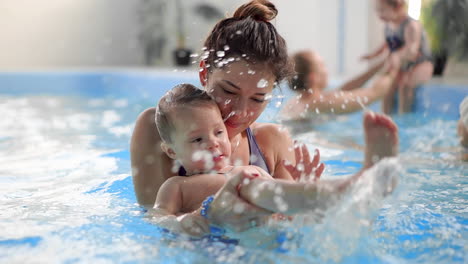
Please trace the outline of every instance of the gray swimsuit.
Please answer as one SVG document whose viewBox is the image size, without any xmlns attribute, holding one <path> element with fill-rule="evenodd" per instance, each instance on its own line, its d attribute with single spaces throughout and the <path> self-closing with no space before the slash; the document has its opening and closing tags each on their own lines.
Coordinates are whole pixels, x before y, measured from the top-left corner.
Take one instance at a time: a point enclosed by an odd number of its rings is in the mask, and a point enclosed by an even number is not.
<svg viewBox="0 0 468 264">
<path fill-rule="evenodd" d="M 409 17 L 395 30 L 392 30 L 387 24 L 385 27 L 385 38 L 388 46 L 391 52 L 395 52 L 405 45 L 405 40 L 404 35 L 406 27 L 413 19 Z M 426 61 L 432 61 L 432 58 L 427 38 L 424 28 L 422 28 L 421 34 L 421 38 L 419 50 L 419 54 L 415 61 L 409 62 L 401 66 L 401 71 L 407 71 L 411 69 L 416 65 Z"/>
</svg>

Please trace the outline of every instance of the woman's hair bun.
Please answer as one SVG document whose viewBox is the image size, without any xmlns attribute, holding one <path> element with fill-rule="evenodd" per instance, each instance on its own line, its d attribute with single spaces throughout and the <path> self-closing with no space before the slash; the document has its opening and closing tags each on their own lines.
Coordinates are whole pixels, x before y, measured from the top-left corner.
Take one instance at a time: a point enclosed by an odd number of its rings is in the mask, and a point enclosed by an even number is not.
<svg viewBox="0 0 468 264">
<path fill-rule="evenodd" d="M 267 22 L 269 22 L 275 18 L 278 12 L 274 4 L 267 0 L 253 0 L 248 3 L 244 4 L 237 9 L 234 14 L 232 18 L 244 18 L 251 17 L 256 20 Z"/>
</svg>

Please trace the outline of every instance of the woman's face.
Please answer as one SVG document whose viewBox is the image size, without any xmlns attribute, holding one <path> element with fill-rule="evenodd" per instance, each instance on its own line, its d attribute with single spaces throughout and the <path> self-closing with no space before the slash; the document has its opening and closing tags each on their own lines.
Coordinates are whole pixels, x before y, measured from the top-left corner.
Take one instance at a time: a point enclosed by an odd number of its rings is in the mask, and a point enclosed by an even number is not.
<svg viewBox="0 0 468 264">
<path fill-rule="evenodd" d="M 275 76 L 264 64 L 254 65 L 242 60 L 228 64 L 210 73 L 206 85 L 206 90 L 216 101 L 219 107 L 226 126 L 229 137 L 231 138 L 244 131 L 258 118 L 268 104 L 275 82 Z"/>
</svg>

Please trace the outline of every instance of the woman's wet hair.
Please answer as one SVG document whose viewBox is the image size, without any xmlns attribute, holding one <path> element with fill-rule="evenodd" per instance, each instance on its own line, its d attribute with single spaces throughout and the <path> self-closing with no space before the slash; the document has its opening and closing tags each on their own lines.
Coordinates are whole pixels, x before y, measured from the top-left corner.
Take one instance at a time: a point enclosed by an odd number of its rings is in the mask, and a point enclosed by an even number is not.
<svg viewBox="0 0 468 264">
<path fill-rule="evenodd" d="M 267 65 L 275 76 L 278 82 L 283 80 L 293 74 L 293 69 L 288 57 L 286 41 L 280 36 L 275 27 L 270 21 L 274 19 L 278 13 L 274 4 L 266 0 L 255 0 L 241 6 L 237 9 L 232 17 L 224 19 L 217 23 L 205 41 L 204 45 L 205 51 L 202 57 L 206 62 L 209 70 L 222 67 L 226 64 L 235 60 L 243 59 L 250 63 Z"/>
<path fill-rule="evenodd" d="M 309 74 L 313 71 L 313 67 L 312 63 L 308 57 L 309 53 L 306 51 L 296 52 L 292 57 L 294 67 L 295 75 L 289 79 L 289 86 L 292 90 L 300 92 L 308 90 L 311 84 L 309 83 L 308 78 Z"/>
<path fill-rule="evenodd" d="M 179 108 L 186 107 L 197 107 L 210 106 L 218 108 L 215 102 L 207 93 L 207 92 L 190 84 L 179 84 L 170 90 L 163 96 L 161 98 L 156 107 L 155 121 L 160 136 L 163 141 L 167 143 L 172 143 L 171 135 L 175 130 L 173 113 Z"/>
</svg>

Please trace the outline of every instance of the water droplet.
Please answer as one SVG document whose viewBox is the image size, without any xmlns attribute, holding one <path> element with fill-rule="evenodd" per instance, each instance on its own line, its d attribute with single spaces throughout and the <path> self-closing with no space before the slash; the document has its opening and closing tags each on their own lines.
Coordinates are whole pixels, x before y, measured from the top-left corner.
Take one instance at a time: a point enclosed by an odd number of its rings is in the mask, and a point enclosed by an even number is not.
<svg viewBox="0 0 468 264">
<path fill-rule="evenodd" d="M 261 78 L 257 84 L 257 87 L 260 88 L 266 88 L 268 85 L 268 81 L 262 78 L 262 80 Z"/>
<path fill-rule="evenodd" d="M 217 57 L 224 57 L 225 56 L 225 52 L 223 51 L 217 51 L 216 53 Z"/>
<path fill-rule="evenodd" d="M 249 69 L 248 72 L 248 74 L 253 75 L 257 72 L 254 71 Z"/>
<path fill-rule="evenodd" d="M 223 51 L 227 51 L 231 48 L 227 45 L 225 45 L 223 49 L 225 50 Z"/>
</svg>

